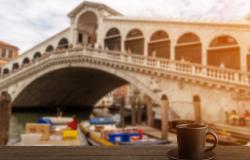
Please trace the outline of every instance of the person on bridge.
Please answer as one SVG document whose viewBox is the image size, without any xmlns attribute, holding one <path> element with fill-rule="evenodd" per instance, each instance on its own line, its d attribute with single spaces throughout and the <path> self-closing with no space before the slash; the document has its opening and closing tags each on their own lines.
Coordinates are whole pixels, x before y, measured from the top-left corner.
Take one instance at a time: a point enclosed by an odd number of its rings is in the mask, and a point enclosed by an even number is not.
<svg viewBox="0 0 250 160">
<path fill-rule="evenodd" d="M 130 48 L 127 49 L 127 54 L 130 55 L 132 54 L 132 52 Z"/>
<path fill-rule="evenodd" d="M 246 110 L 244 114 L 244 118 L 247 126 L 250 126 L 250 114 L 249 110 Z"/>
<path fill-rule="evenodd" d="M 223 61 L 220 65 L 221 70 L 222 69 L 225 69 L 225 65 Z"/>
<path fill-rule="evenodd" d="M 249 110 L 246 110 L 244 116 L 246 118 L 250 118 L 250 114 Z"/>
<path fill-rule="evenodd" d="M 152 58 L 156 58 L 157 54 L 156 50 L 153 50 L 152 53 Z"/>
<path fill-rule="evenodd" d="M 230 112 L 230 117 L 229 118 L 232 125 L 237 125 L 239 120 L 239 115 L 237 114 L 236 110 L 232 110 L 231 114 Z"/>
</svg>

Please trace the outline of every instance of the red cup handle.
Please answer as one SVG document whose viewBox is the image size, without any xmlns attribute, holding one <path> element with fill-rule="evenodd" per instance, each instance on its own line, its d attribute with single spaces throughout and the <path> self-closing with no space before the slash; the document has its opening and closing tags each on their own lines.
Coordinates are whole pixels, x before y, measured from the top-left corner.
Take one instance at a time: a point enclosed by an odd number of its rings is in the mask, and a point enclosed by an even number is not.
<svg viewBox="0 0 250 160">
<path fill-rule="evenodd" d="M 210 131 L 208 131 L 206 135 L 208 136 L 209 135 L 213 136 L 214 140 L 214 142 L 213 146 L 209 147 L 208 146 L 205 150 L 205 152 L 208 152 L 214 150 L 218 143 L 218 139 L 216 134 L 214 132 Z"/>
</svg>

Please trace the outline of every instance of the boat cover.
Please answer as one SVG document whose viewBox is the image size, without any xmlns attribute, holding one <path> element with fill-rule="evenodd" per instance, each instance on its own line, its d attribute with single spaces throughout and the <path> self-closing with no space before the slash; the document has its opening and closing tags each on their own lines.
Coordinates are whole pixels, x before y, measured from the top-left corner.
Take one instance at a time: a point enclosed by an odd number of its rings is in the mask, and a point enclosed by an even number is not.
<svg viewBox="0 0 250 160">
<path fill-rule="evenodd" d="M 89 120 L 89 123 L 92 125 L 103 125 L 114 124 L 114 120 L 113 122 L 112 118 L 93 118 Z"/>
</svg>

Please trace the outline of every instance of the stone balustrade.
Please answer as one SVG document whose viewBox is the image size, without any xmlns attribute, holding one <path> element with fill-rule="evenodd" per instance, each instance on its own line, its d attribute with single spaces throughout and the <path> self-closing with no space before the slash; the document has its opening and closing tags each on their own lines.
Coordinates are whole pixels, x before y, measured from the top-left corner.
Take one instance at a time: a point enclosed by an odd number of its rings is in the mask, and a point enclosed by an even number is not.
<svg viewBox="0 0 250 160">
<path fill-rule="evenodd" d="M 238 84 L 243 85 L 250 86 L 250 74 L 246 72 L 242 72 L 238 70 L 228 69 L 218 67 L 208 66 L 187 62 L 175 61 L 166 59 L 158 58 L 147 57 L 143 56 L 123 53 L 110 51 L 99 51 L 95 57 L 97 58 L 99 57 L 106 58 L 132 64 L 150 67 L 155 69 L 159 69 L 169 71 L 173 71 L 179 73 L 206 78 L 213 80 L 217 80 L 225 82 Z"/>
</svg>

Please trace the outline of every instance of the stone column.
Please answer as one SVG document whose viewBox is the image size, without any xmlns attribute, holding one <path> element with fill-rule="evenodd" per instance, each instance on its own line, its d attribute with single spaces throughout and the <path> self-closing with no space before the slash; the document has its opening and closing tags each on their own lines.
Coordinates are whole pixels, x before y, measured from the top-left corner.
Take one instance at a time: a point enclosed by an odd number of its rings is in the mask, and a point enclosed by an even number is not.
<svg viewBox="0 0 250 160">
<path fill-rule="evenodd" d="M 169 104 L 168 97 L 165 95 L 164 94 L 161 98 L 162 103 L 161 108 L 161 112 L 162 124 L 162 128 L 161 126 L 162 130 L 161 137 L 163 140 L 168 140 L 168 114 Z"/>
<path fill-rule="evenodd" d="M 147 35 L 146 35 L 144 39 L 144 54 L 142 54 L 146 57 L 150 56 L 149 55 L 149 54 L 148 51 L 149 53 L 148 47 L 148 43 L 150 40 Z"/>
<path fill-rule="evenodd" d="M 146 97 L 147 105 L 147 126 L 152 127 L 153 127 L 154 123 L 153 110 L 153 106 L 152 99 L 150 97 Z"/>
<path fill-rule="evenodd" d="M 6 92 L 2 92 L 0 98 L 0 145 L 6 145 L 8 143 L 9 133 L 9 129 L 11 114 L 11 96 Z"/>
<path fill-rule="evenodd" d="M 194 95 L 193 99 L 194 111 L 195 119 L 195 123 L 202 123 L 201 107 L 201 101 L 199 96 L 198 95 Z"/>
<path fill-rule="evenodd" d="M 125 39 L 123 38 L 121 38 L 121 52 L 126 55 L 127 53 L 125 42 Z"/>
<path fill-rule="evenodd" d="M 201 64 L 207 66 L 208 63 L 206 62 L 208 61 L 207 58 L 207 53 L 208 47 L 207 49 L 208 45 L 209 44 L 202 44 L 202 45 L 201 49 L 202 47 L 201 55 L 202 59 L 201 60 Z"/>
<path fill-rule="evenodd" d="M 247 72 L 247 54 L 249 54 L 249 51 L 247 47 L 245 50 L 244 46 L 239 46 L 243 48 L 241 53 L 240 56 L 240 64 L 241 66 L 240 67 L 241 71 L 246 72 Z"/>
<path fill-rule="evenodd" d="M 170 43 L 170 60 L 175 60 L 175 53 L 176 41 L 177 41 L 176 37 L 172 37 L 174 38 L 171 38 Z"/>
</svg>

